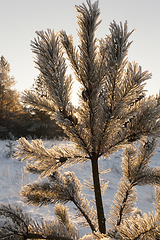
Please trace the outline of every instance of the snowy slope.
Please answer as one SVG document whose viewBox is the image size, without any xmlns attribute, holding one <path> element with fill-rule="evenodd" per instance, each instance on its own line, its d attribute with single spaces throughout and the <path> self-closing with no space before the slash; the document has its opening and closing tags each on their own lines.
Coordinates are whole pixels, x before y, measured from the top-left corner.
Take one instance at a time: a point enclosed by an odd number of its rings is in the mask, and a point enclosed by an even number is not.
<svg viewBox="0 0 160 240">
<path fill-rule="evenodd" d="M 22 187 L 28 183 L 34 181 L 38 179 L 38 175 L 34 175 L 29 173 L 26 173 L 23 168 L 26 164 L 26 162 L 22 162 L 17 159 L 14 159 L 10 157 L 6 157 L 10 149 L 7 147 L 8 141 L 0 141 L 0 203 L 6 204 L 8 202 L 12 204 L 18 204 L 23 207 L 24 211 L 29 212 L 34 219 L 38 219 L 44 217 L 45 220 L 53 220 L 53 207 L 51 206 L 43 207 L 39 208 L 25 205 L 20 197 L 19 192 Z M 122 175 L 121 168 L 121 158 L 122 150 L 112 155 L 110 159 L 106 159 L 102 158 L 100 161 L 100 172 L 107 169 L 112 169 L 109 173 L 100 175 L 104 181 L 109 181 L 108 187 L 103 197 L 104 204 L 106 216 L 110 213 L 109 212 L 113 197 L 117 190 L 117 186 Z M 154 200 L 154 188 L 151 186 L 146 186 L 137 188 L 138 192 L 138 201 L 137 206 L 144 212 L 148 212 L 154 210 L 153 202 Z M 91 182 L 91 171 L 90 162 L 86 162 L 88 163 L 76 164 L 73 166 L 68 166 L 62 171 L 74 171 L 83 184 L 85 179 Z M 158 148 L 156 153 L 153 158 L 150 165 L 153 167 L 160 166 L 160 148 Z M 62 145 L 70 144 L 66 141 L 44 141 L 45 146 L 50 147 L 56 144 L 58 145 Z M 93 200 L 93 192 L 83 187 L 83 193 L 89 200 Z M 83 236 L 86 232 L 90 232 L 90 228 L 89 230 L 84 228 L 80 230 L 80 236 Z M 72 219 L 74 215 L 74 210 L 72 204 L 69 205 L 70 211 Z M 15 144 L 14 148 L 16 147 L 17 141 L 11 143 Z"/>
</svg>

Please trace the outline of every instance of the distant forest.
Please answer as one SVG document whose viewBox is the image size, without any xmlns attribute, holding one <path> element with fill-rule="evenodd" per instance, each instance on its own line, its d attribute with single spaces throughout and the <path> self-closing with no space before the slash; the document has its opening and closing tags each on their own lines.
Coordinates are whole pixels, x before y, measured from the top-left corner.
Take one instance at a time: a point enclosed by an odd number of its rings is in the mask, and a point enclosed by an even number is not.
<svg viewBox="0 0 160 240">
<path fill-rule="evenodd" d="M 10 66 L 4 56 L 1 56 L 0 59 L 0 139 L 17 139 L 21 137 L 41 138 L 45 138 L 49 139 L 53 138 L 64 137 L 65 135 L 63 131 L 49 115 L 47 115 L 45 111 L 41 111 L 30 106 L 23 101 L 23 93 L 19 93 L 14 87 L 16 82 L 14 77 L 10 76 Z M 40 75 L 34 80 L 34 84 L 31 86 L 30 91 L 37 93 L 40 97 L 44 98 L 48 98 L 47 90 L 44 86 L 42 77 Z"/>
</svg>

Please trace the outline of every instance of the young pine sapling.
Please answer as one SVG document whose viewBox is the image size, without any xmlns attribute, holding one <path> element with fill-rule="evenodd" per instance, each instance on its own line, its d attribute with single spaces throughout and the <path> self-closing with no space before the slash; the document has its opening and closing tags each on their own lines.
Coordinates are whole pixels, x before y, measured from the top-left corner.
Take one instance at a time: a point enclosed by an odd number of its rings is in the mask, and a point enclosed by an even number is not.
<svg viewBox="0 0 160 240">
<path fill-rule="evenodd" d="M 117 239 L 160 239 L 159 211 L 160 195 L 156 187 L 156 202 L 155 213 L 147 215 L 142 215 L 139 210 L 135 214 L 135 202 L 137 198 L 134 187 L 149 184 L 160 185 L 160 168 L 151 169 L 148 165 L 156 146 L 156 138 L 160 136 L 160 95 L 146 97 L 144 88 L 145 82 L 151 78 L 151 74 L 143 70 L 136 62 L 130 63 L 127 57 L 129 48 L 131 44 L 128 39 L 134 30 L 128 32 L 127 22 L 118 24 L 114 20 L 110 25 L 110 34 L 103 39 L 97 39 L 95 33 L 101 22 L 99 20 L 100 12 L 97 1 L 91 5 L 91 0 L 87 0 L 87 5 L 75 6 L 77 12 L 79 44 L 78 48 L 74 47 L 72 36 L 68 36 L 64 30 L 56 34 L 53 30 L 42 31 L 36 32 L 37 36 L 31 43 L 32 50 L 35 55 L 35 63 L 47 88 L 50 98 L 40 97 L 36 92 L 25 91 L 24 98 L 25 102 L 48 113 L 56 120 L 58 125 L 62 128 L 74 144 L 73 148 L 56 146 L 47 150 L 41 140 L 33 140 L 31 144 L 24 138 L 19 139 L 19 144 L 16 156 L 28 161 L 27 170 L 34 173 L 38 173 L 43 178 L 49 178 L 39 183 L 31 183 L 24 187 L 21 193 L 27 203 L 37 206 L 55 204 L 57 219 L 50 225 L 46 223 L 39 224 L 22 217 L 24 224 L 19 224 L 23 229 L 24 238 L 32 234 L 32 238 L 38 237 L 49 239 L 57 239 L 63 237 L 77 239 L 78 235 L 68 217 L 68 213 L 64 205 L 69 202 L 73 203 L 77 211 L 76 217 L 83 217 L 83 224 L 88 225 L 96 238 L 110 237 Z M 110 155 L 123 147 L 122 169 L 123 175 L 117 192 L 115 196 L 108 221 L 108 229 L 106 225 L 106 220 L 102 196 L 105 185 L 102 189 L 99 172 L 99 161 L 102 156 L 108 161 Z M 92 175 L 96 209 L 90 208 L 89 203 L 81 193 L 81 184 L 73 172 L 62 174 L 59 170 L 63 165 L 91 161 Z M 79 100 L 78 108 L 73 105 L 71 99 L 73 76 L 67 74 L 67 67 L 66 56 L 69 61 L 76 80 L 80 83 Z M 7 211 L 14 211 L 10 205 L 6 210 L 2 205 L 0 214 L 5 216 Z M 9 236 L 9 231 L 1 227 L 1 234 Z M 59 233 L 54 230 L 57 223 Z M 136 144 L 139 140 L 139 150 Z"/>
</svg>

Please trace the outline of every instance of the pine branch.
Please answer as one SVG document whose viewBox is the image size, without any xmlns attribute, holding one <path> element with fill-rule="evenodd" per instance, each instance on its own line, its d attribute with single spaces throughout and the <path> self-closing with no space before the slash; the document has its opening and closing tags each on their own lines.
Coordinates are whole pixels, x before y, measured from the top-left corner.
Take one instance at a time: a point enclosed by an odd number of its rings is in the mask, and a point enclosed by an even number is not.
<svg viewBox="0 0 160 240">
<path fill-rule="evenodd" d="M 152 156 L 155 154 L 155 149 L 157 145 L 157 142 L 155 138 L 151 139 L 144 139 L 141 143 L 139 147 L 139 151 L 138 152 L 135 146 L 130 146 L 126 148 L 123 154 L 122 170 L 124 175 L 130 183 L 134 186 L 138 185 L 141 186 L 149 184 L 153 184 L 159 185 L 160 183 L 160 172 L 159 168 L 150 168 L 148 165 Z"/>
<path fill-rule="evenodd" d="M 78 51 L 76 51 L 75 47 L 73 45 L 73 37 L 71 36 L 67 36 L 66 32 L 65 31 L 61 31 L 60 34 L 60 38 L 64 48 L 65 48 L 68 58 L 75 73 L 78 81 L 80 77 L 79 72 L 79 56 Z M 81 79 L 80 82 L 82 81 Z"/>
<path fill-rule="evenodd" d="M 98 89 L 99 79 L 97 76 L 97 70 L 96 66 L 98 62 L 97 57 L 96 59 L 97 53 L 97 49 L 96 45 L 95 32 L 101 21 L 97 22 L 100 14 L 98 6 L 98 0 L 93 4 L 87 0 L 88 8 L 83 4 L 80 6 L 75 6 L 78 13 L 77 17 L 78 21 L 79 29 L 78 34 L 80 39 L 79 52 L 79 73 L 81 84 L 83 85 L 82 94 L 82 106 L 84 110 L 85 108 L 85 113 L 80 113 L 81 120 L 85 125 L 87 129 L 86 129 L 90 136 L 88 147 L 91 149 L 90 152 L 94 152 L 96 144 L 92 137 L 96 135 L 94 127 L 95 120 L 96 104 L 96 100 Z M 83 100 L 85 94 L 87 100 Z"/>
<path fill-rule="evenodd" d="M 41 110 L 48 112 L 53 115 L 55 112 L 55 102 L 52 100 L 50 100 L 32 91 L 24 91 L 24 92 L 23 96 L 22 101 L 24 104 L 28 104 L 40 109 Z"/>
<path fill-rule="evenodd" d="M 40 225 L 39 223 L 32 220 L 28 215 L 29 214 L 24 214 L 21 208 L 17 206 L 16 207 L 12 206 L 9 204 L 8 206 L 2 205 L 0 207 L 1 226 L 0 227 L 0 239 L 22 239 L 20 238 L 27 239 L 29 238 L 34 239 L 39 239 L 37 238 L 44 239 L 61 239 L 66 240 L 77 239 L 78 235 L 77 231 L 73 225 L 70 221 L 68 217 L 68 211 L 64 212 L 68 219 L 68 222 L 62 222 L 57 219 L 56 221 L 48 223 L 42 220 Z M 62 205 L 61 208 L 62 210 Z"/>
<path fill-rule="evenodd" d="M 47 222 L 42 219 L 40 223 L 36 221 L 34 224 L 33 229 L 35 234 L 40 234 L 45 237 L 49 239 L 49 237 L 59 236 L 68 238 L 73 239 L 77 239 L 78 237 L 78 233 L 76 229 L 73 224 L 69 218 L 68 209 L 62 205 L 59 205 L 59 204 L 54 207 L 56 217 L 55 221 L 50 222 L 52 221 Z M 67 221 L 62 221 L 62 219 L 67 219 Z M 61 214 L 61 218 L 59 217 Z"/>
<path fill-rule="evenodd" d="M 87 188 L 91 190 L 94 190 L 94 188 L 93 184 L 88 181 L 84 179 L 84 183 L 85 182 L 83 185 Z"/>
<path fill-rule="evenodd" d="M 36 167 L 31 164 L 27 163 L 26 166 L 25 168 L 24 166 L 25 171 L 28 172 L 35 174 L 42 174 L 43 170 L 40 170 Z"/>
<path fill-rule="evenodd" d="M 2 224 L 0 228 L 0 235 L 2 239 L 8 236 L 23 236 L 23 235 L 28 233 L 29 229 L 29 224 L 33 224 L 33 220 L 26 214 L 24 214 L 21 208 L 18 208 L 18 206 L 14 207 L 13 207 L 9 204 L 6 206 L 2 204 L 0 206 L 0 216 Z M 9 222 L 8 220 L 9 218 Z"/>
<path fill-rule="evenodd" d="M 70 225 L 69 221 L 68 208 L 63 206 L 62 204 L 56 204 L 54 208 L 56 216 L 57 216 L 59 222 L 63 223 L 64 225 L 69 227 L 69 223 Z"/>
<path fill-rule="evenodd" d="M 37 183 L 37 182 L 26 185 L 21 192 L 21 196 L 25 197 L 25 201 L 30 204 L 32 204 L 36 206 L 40 206 L 44 205 L 60 203 L 65 204 L 68 202 L 72 201 L 72 199 L 75 199 L 81 190 L 81 186 L 79 181 L 75 176 L 73 172 L 72 173 L 70 172 L 62 174 L 61 173 L 56 171 L 51 175 L 50 176 L 50 182 L 44 182 Z"/>
<path fill-rule="evenodd" d="M 107 57 L 107 61 L 111 67 L 119 67 L 120 65 L 124 65 L 125 67 L 127 52 L 128 54 L 128 50 L 132 42 L 128 42 L 128 39 L 130 35 L 135 31 L 133 30 L 130 32 L 128 32 L 127 20 L 124 24 L 124 26 L 123 28 L 121 21 L 119 26 L 114 20 L 111 24 L 110 22 L 110 27 L 109 29 L 111 33 L 111 35 L 109 36 L 107 36 L 106 41 L 108 46 L 107 51 L 108 52 Z M 115 65 L 117 64 L 118 66 Z"/>
<path fill-rule="evenodd" d="M 103 88 L 102 86 L 103 92 L 103 98 L 105 98 L 105 101 L 111 110 L 112 111 L 114 110 L 112 109 L 116 106 L 117 102 L 120 107 L 122 105 L 118 103 L 122 100 L 125 94 L 121 91 L 123 90 L 124 92 L 124 88 L 120 88 L 124 85 L 123 84 L 122 78 L 124 78 L 124 74 L 125 68 L 127 64 L 127 57 L 128 49 L 131 43 L 128 43 L 128 38 L 132 33 L 134 31 L 132 31 L 128 33 L 127 28 L 127 22 L 125 22 L 124 27 L 123 29 L 122 24 L 121 22 L 119 26 L 114 20 L 114 22 L 110 24 L 110 28 L 111 34 L 110 36 L 107 36 L 106 41 L 103 41 L 103 52 L 105 52 L 105 56 L 107 61 L 107 64 L 104 69 L 104 74 L 103 74 L 105 77 L 103 81 Z M 126 86 L 125 91 L 128 91 L 128 86 Z"/>
<path fill-rule="evenodd" d="M 40 173 L 41 171 L 41 177 L 44 177 L 49 175 L 53 172 L 59 167 L 65 164 L 70 163 L 85 161 L 88 161 L 90 157 L 85 155 L 87 154 L 82 152 L 74 145 L 71 147 L 65 147 L 61 148 L 57 146 L 53 146 L 55 147 L 48 149 L 47 150 L 43 144 L 42 140 L 34 140 L 30 143 L 24 138 L 20 138 L 18 141 L 19 145 L 17 146 L 17 150 L 15 154 L 16 159 L 17 158 L 21 158 L 21 161 L 27 160 L 27 162 L 34 162 L 36 166 L 31 166 L 31 164 L 28 165 L 28 171 L 30 168 L 30 170 L 35 172 L 36 170 Z"/>
<path fill-rule="evenodd" d="M 109 156 L 109 154 L 117 150 L 116 149 L 120 148 L 124 145 L 138 140 L 139 139 L 143 138 L 145 136 L 158 137 L 159 135 L 159 129 L 160 125 L 159 118 L 159 105 L 157 105 L 157 101 L 153 98 L 149 97 L 147 100 L 147 98 L 138 103 L 134 108 L 135 114 L 132 109 L 131 111 L 132 111 L 130 116 L 128 120 L 126 122 L 125 120 L 123 116 L 123 115 L 118 117 L 119 118 L 114 119 L 114 117 L 112 114 L 112 120 L 107 126 L 105 134 L 103 134 L 103 140 L 101 140 L 101 148 L 100 150 L 102 155 L 105 151 Z M 126 112 L 125 113 L 124 111 L 124 116 L 128 116 Z"/>
<path fill-rule="evenodd" d="M 118 65 L 121 70 L 116 70 L 118 69 L 113 70 L 112 68 L 107 72 L 107 76 L 104 81 L 103 88 L 103 94 L 100 93 L 102 100 L 100 105 L 104 104 L 104 111 L 111 114 L 106 115 L 103 112 L 102 116 L 106 116 L 106 122 L 101 126 L 104 126 L 103 130 L 103 134 L 101 139 L 99 145 L 102 149 L 107 146 L 106 141 L 108 137 L 108 129 L 118 129 L 114 132 L 119 131 L 124 123 L 126 116 L 132 115 L 131 117 L 137 113 L 138 109 L 136 108 L 128 108 L 128 106 L 132 105 L 135 100 L 144 92 L 143 88 L 145 87 L 143 82 L 151 78 L 151 74 L 146 71 L 142 72 L 140 67 L 134 62 L 133 67 L 129 62 L 126 71 L 125 67 L 127 63 L 125 59 L 125 64 L 120 64 Z M 127 34 L 127 23 L 125 23 L 124 28 L 124 36 L 123 33 L 122 23 L 119 27 L 115 22 L 112 25 L 113 29 L 111 32 L 111 36 L 107 37 L 111 40 L 105 44 L 112 49 L 112 45 L 111 42 L 113 41 L 113 48 L 118 45 L 118 49 L 124 48 L 125 55 L 118 54 L 120 58 L 123 62 L 123 57 L 126 57 L 130 43 L 127 43 L 128 38 L 133 31 Z M 112 60 L 116 56 L 114 55 L 116 50 L 109 50 L 108 54 Z M 117 57 L 112 65 L 117 66 Z M 107 61 L 109 65 L 110 61 L 108 56 Z M 142 125 L 138 129 L 142 131 Z M 134 133 L 135 136 L 137 134 L 137 139 L 139 136 L 137 133 Z M 100 150 L 101 154 L 104 151 Z M 101 121 L 105 121 L 102 118 Z M 116 45 L 114 42 L 117 42 Z M 112 119 L 112 122 L 109 121 Z M 130 139 L 134 137 L 130 137 Z M 114 124 L 114 126 L 111 125 Z M 110 134 L 113 135 L 113 133 Z"/>
<path fill-rule="evenodd" d="M 113 202 L 114 205 L 111 206 L 110 214 L 110 218 L 108 220 L 110 227 L 110 231 L 114 232 L 114 236 L 117 232 L 117 227 L 122 224 L 123 221 L 130 215 L 131 215 L 135 206 L 135 201 L 137 200 L 137 196 L 135 190 L 132 185 L 125 180 L 125 178 L 122 178 L 120 183 L 119 185 L 119 189 L 115 195 Z"/>
<path fill-rule="evenodd" d="M 119 232 L 122 238 L 127 239 L 131 239 L 135 240 L 143 238 L 144 239 L 155 239 L 156 235 L 157 235 L 156 231 L 157 219 L 155 215 L 150 213 L 148 217 L 147 214 L 143 214 L 143 217 L 137 216 L 130 219 L 130 222 L 126 220 L 124 220 L 124 224 L 120 227 L 119 228 Z"/>
<path fill-rule="evenodd" d="M 111 228 L 110 234 L 114 236 L 119 232 L 119 229 L 123 228 L 124 224 L 128 221 L 128 223 L 132 228 L 135 223 L 130 223 L 130 217 L 127 216 L 131 216 L 134 208 L 134 202 L 136 201 L 136 197 L 134 191 L 134 186 L 138 185 L 140 186 L 150 184 L 156 184 L 156 185 L 160 183 L 160 170 L 156 168 L 153 169 L 148 166 L 151 157 L 153 156 L 156 145 L 156 139 L 144 139 L 139 146 L 139 152 L 135 146 L 131 145 L 126 148 L 123 154 L 122 165 L 123 178 L 121 180 L 119 189 L 116 194 L 114 200 L 114 206 L 111 207 L 110 217 L 109 221 Z M 144 234 L 146 230 L 142 233 Z"/>
<path fill-rule="evenodd" d="M 54 31 L 49 30 L 46 32 L 43 31 L 37 32 L 37 39 L 35 39 L 31 42 L 32 50 L 36 55 L 36 59 L 35 62 L 37 67 L 40 71 L 48 88 L 51 97 L 55 104 L 54 108 L 57 110 L 61 110 L 66 109 L 69 104 L 71 104 L 70 101 L 71 92 L 72 88 L 72 81 L 71 76 L 67 77 L 66 76 L 66 65 L 65 60 L 63 56 L 62 50 L 60 45 L 60 41 L 57 35 L 55 35 Z"/>
<path fill-rule="evenodd" d="M 25 240 L 26 239 L 45 239 L 60 240 L 74 240 L 72 238 L 60 236 L 50 235 L 45 235 L 39 234 L 29 233 L 23 236 Z"/>
<path fill-rule="evenodd" d="M 77 21 L 80 29 L 78 33 L 80 40 L 79 51 L 80 49 L 79 66 L 79 73 L 81 77 L 82 80 L 82 84 L 87 88 L 89 87 L 89 82 L 93 82 L 96 81 L 95 74 L 95 64 L 96 48 L 95 43 L 96 41 L 94 37 L 95 32 L 101 22 L 101 21 L 97 22 L 98 18 L 99 18 L 100 12 L 98 6 L 98 1 L 97 1 L 93 4 L 92 5 L 90 1 L 87 1 L 87 2 L 89 9 L 88 9 L 83 3 L 81 7 L 76 5 L 75 7 L 78 13 L 77 17 Z"/>
<path fill-rule="evenodd" d="M 92 232 L 95 232 L 97 228 L 97 226 L 95 226 L 95 223 L 97 223 L 97 214 L 93 211 L 92 207 L 89 211 L 87 204 L 88 206 L 88 201 L 81 197 L 81 203 L 77 202 L 73 200 L 73 202 L 77 208 L 77 212 L 76 217 L 79 218 L 84 217 L 85 221 L 82 221 L 78 223 L 78 225 L 87 227 L 89 226 L 91 228 Z"/>
<path fill-rule="evenodd" d="M 68 202 L 73 202 L 76 207 L 78 211 L 76 216 L 78 217 L 82 217 L 83 216 L 87 223 L 90 227 L 92 231 L 96 231 L 96 220 L 97 216 L 95 212 L 94 212 L 92 208 L 90 210 L 88 201 L 82 196 L 81 191 L 81 186 L 79 181 L 75 176 L 75 174 L 70 172 L 62 174 L 59 172 L 55 172 L 49 177 L 50 181 L 51 182 L 33 183 L 29 184 L 22 189 L 21 194 L 24 198 L 24 200 L 27 204 L 31 204 L 35 206 L 39 206 L 58 203 L 65 204 Z"/>
</svg>

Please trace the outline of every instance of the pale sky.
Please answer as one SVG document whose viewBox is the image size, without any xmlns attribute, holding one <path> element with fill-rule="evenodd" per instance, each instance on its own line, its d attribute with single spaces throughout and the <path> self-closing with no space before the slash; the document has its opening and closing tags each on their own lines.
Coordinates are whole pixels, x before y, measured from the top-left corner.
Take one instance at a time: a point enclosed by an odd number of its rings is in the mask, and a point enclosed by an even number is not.
<svg viewBox="0 0 160 240">
<path fill-rule="evenodd" d="M 79 44 L 76 29 L 78 28 L 74 6 L 87 2 L 84 0 L 0 0 L 0 31 L 1 35 L 0 40 L 0 56 L 3 55 L 10 64 L 11 72 L 17 82 L 16 87 L 20 92 L 31 87 L 35 78 L 37 77 L 39 72 L 34 68 L 33 55 L 31 51 L 30 42 L 32 40 L 36 37 L 35 30 L 47 30 L 47 28 L 53 29 L 57 32 L 63 29 L 66 30 L 68 35 L 72 34 L 73 36 L 75 45 Z M 129 31 L 135 28 L 136 31 L 132 34 L 129 40 L 133 42 L 129 51 L 129 61 L 136 61 L 141 66 L 143 71 L 148 70 L 152 73 L 152 80 L 148 81 L 146 88 L 150 94 L 156 94 L 160 88 L 160 7 L 160 0 L 99 0 L 99 5 L 101 12 L 100 18 L 102 22 L 96 34 L 97 38 L 104 38 L 106 34 L 109 34 L 109 25 L 114 19 L 118 24 L 121 20 L 123 24 L 126 19 L 128 22 L 128 27 Z"/>
</svg>

